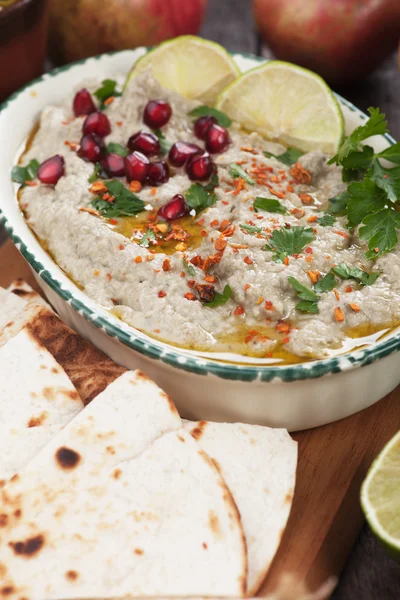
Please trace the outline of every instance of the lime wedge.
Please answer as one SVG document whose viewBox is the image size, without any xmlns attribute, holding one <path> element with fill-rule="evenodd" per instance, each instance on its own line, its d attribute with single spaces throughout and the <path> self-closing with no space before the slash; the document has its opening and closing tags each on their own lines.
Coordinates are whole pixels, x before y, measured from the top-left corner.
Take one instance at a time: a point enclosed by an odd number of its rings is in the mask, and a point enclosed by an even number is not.
<svg viewBox="0 0 400 600">
<path fill-rule="evenodd" d="M 188 36 L 179 37 L 161 44 L 143 56 L 133 67 L 128 75 L 127 82 L 133 77 L 137 76 L 147 68 L 151 68 L 153 74 L 163 87 L 173 90 L 187 98 L 197 99 L 205 103 L 213 105 L 218 94 L 239 75 L 240 71 L 227 51 L 220 45 L 195 36 Z"/>
<path fill-rule="evenodd" d="M 272 140 L 306 151 L 320 149 L 329 154 L 335 154 L 343 138 L 344 128 L 344 119 L 338 102 L 330 89 L 323 79 L 311 71 L 283 61 L 270 61 L 243 74 L 225 89 L 218 97 L 216 107 L 249 130 L 254 130 Z"/>
<path fill-rule="evenodd" d="M 400 559 L 400 430 L 396 435 L 385 447 L 373 463 L 362 486 L 361 493 L 361 504 L 367 520 L 371 528 L 384 545 L 388 548 L 392 555 Z"/>
</svg>

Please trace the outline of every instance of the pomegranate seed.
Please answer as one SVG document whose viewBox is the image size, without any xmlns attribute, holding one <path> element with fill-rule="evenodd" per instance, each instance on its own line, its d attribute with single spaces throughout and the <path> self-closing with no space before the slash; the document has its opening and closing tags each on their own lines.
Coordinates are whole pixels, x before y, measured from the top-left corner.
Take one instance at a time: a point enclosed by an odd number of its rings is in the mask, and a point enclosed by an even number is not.
<svg viewBox="0 0 400 600">
<path fill-rule="evenodd" d="M 132 151 L 136 150 L 140 152 L 146 156 L 154 156 L 160 152 L 160 144 L 159 140 L 155 134 L 143 131 L 140 131 L 130 137 L 128 141 L 128 148 Z"/>
<path fill-rule="evenodd" d="M 183 196 L 179 194 L 175 194 L 170 201 L 161 207 L 158 211 L 158 215 L 164 219 L 168 221 L 172 221 L 180 218 L 184 216 L 189 213 L 189 208 L 187 205 Z"/>
<path fill-rule="evenodd" d="M 208 153 L 204 152 L 205 153 L 194 155 L 188 162 L 186 166 L 186 171 L 188 175 L 191 180 L 196 180 L 201 181 L 209 179 L 215 171 L 215 165 L 212 160 Z"/>
<path fill-rule="evenodd" d="M 112 177 L 121 177 L 125 175 L 125 169 L 124 158 L 119 155 L 115 153 L 110 153 L 101 161 L 101 165 L 107 174 Z"/>
<path fill-rule="evenodd" d="M 143 119 L 146 125 L 153 129 L 159 128 L 165 125 L 169 120 L 172 114 L 172 109 L 168 102 L 161 100 L 153 100 L 148 102 L 144 110 Z"/>
<path fill-rule="evenodd" d="M 164 161 L 158 161 L 150 164 L 147 179 L 148 183 L 154 186 L 158 186 L 168 181 L 170 175 L 169 168 L 168 164 Z"/>
<path fill-rule="evenodd" d="M 77 92 L 74 98 L 73 103 L 73 111 L 75 116 L 88 115 L 96 111 L 96 108 L 90 93 L 87 89 L 84 88 Z"/>
<path fill-rule="evenodd" d="M 228 145 L 230 143 L 230 139 L 228 131 L 223 127 L 217 124 L 213 124 L 208 130 L 206 136 L 206 148 L 208 152 L 213 153 L 219 153 L 223 151 Z"/>
<path fill-rule="evenodd" d="M 200 147 L 195 144 L 184 142 L 177 141 L 172 147 L 171 146 L 168 157 L 171 164 L 177 167 L 181 167 L 195 154 L 203 151 Z"/>
<path fill-rule="evenodd" d="M 104 113 L 100 112 L 94 112 L 87 116 L 83 124 L 83 134 L 86 135 L 91 134 L 95 134 L 101 137 L 105 137 L 111 133 L 111 126 L 110 122 L 108 118 Z"/>
<path fill-rule="evenodd" d="M 56 185 L 60 178 L 64 175 L 65 169 L 65 162 L 63 156 L 59 155 L 55 155 L 41 163 L 38 170 L 38 178 L 42 183 L 50 185 Z"/>
<path fill-rule="evenodd" d="M 94 134 L 89 134 L 83 136 L 80 142 L 80 147 L 78 151 L 78 155 L 83 159 L 90 162 L 96 162 L 100 160 L 104 152 L 104 145 L 102 141 L 99 137 Z"/>
<path fill-rule="evenodd" d="M 139 181 L 140 183 L 144 183 L 147 177 L 149 171 L 150 163 L 147 157 L 143 154 L 139 152 L 135 151 L 124 159 L 125 169 L 126 175 L 129 182 L 134 181 Z"/>
<path fill-rule="evenodd" d="M 207 132 L 211 126 L 219 123 L 215 117 L 208 115 L 197 118 L 195 122 L 194 127 L 194 132 L 197 137 L 203 140 L 206 138 Z"/>
</svg>

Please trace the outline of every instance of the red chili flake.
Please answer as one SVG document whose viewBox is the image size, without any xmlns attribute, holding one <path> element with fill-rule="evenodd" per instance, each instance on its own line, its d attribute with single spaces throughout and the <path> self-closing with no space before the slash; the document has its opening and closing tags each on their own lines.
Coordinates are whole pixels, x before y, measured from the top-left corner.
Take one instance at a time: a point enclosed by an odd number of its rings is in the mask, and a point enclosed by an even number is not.
<svg viewBox="0 0 400 600">
<path fill-rule="evenodd" d="M 105 100 L 104 103 L 104 104 L 108 106 L 109 105 L 113 102 L 114 102 L 115 98 L 114 96 L 111 96 Z"/>
<path fill-rule="evenodd" d="M 289 343 L 290 339 L 289 335 L 288 337 L 287 335 L 284 339 L 283 337 L 282 343 L 285 344 Z"/>
<path fill-rule="evenodd" d="M 125 246 L 122 244 L 119 245 L 119 250 L 124 250 Z"/>
<path fill-rule="evenodd" d="M 226 248 L 227 244 L 227 242 L 224 238 L 220 237 L 215 241 L 214 248 L 218 251 L 222 251 Z"/>
<path fill-rule="evenodd" d="M 182 270 L 180 273 L 180 277 L 184 278 L 185 276 L 185 274 Z"/>
<path fill-rule="evenodd" d="M 200 235 L 203 237 L 207 237 L 208 235 L 208 231 L 204 229 L 200 231 Z"/>
<path fill-rule="evenodd" d="M 193 301 L 197 300 L 196 295 L 190 292 L 188 292 L 184 294 L 184 297 L 188 300 Z"/>
<path fill-rule="evenodd" d="M 289 258 L 290 257 L 286 256 L 283 261 L 283 265 L 284 263 L 286 267 L 287 266 L 289 265 Z"/>
<path fill-rule="evenodd" d="M 336 300 L 339 301 L 340 299 L 340 295 L 338 290 L 336 289 L 333 290 Z"/>
<path fill-rule="evenodd" d="M 27 180 L 23 183 L 27 186 L 33 187 L 37 186 L 37 182 L 31 181 L 32 180 Z"/>
<path fill-rule="evenodd" d="M 110 224 L 115 225 L 117 224 L 117 220 L 115 219 L 110 219 Z"/>
<path fill-rule="evenodd" d="M 286 189 L 287 191 L 292 193 L 293 191 L 294 193 L 294 189 L 292 185 L 290 184 L 289 183 L 286 187 Z"/>
<path fill-rule="evenodd" d="M 349 293 L 353 291 L 353 288 L 350 286 L 348 286 L 345 288 L 345 292 Z"/>
<path fill-rule="evenodd" d="M 248 284 L 245 284 L 243 289 L 244 289 L 245 292 L 252 287 L 251 286 L 251 285 L 247 283 Z"/>
<path fill-rule="evenodd" d="M 252 259 L 248 256 L 247 256 L 243 259 L 244 263 L 245 263 L 249 265 L 253 264 L 253 263 Z"/>
<path fill-rule="evenodd" d="M 305 248 L 305 253 L 310 254 L 314 253 L 313 252 L 313 251 L 312 247 L 309 247 L 309 246 Z"/>
<path fill-rule="evenodd" d="M 276 330 L 277 331 L 281 333 L 289 333 L 290 331 L 290 325 L 287 323 L 279 320 L 275 328 Z"/>
<path fill-rule="evenodd" d="M 212 221 L 211 220 L 210 225 L 211 227 L 218 226 L 219 222 L 219 221 L 220 220 L 216 219 Z"/>
<path fill-rule="evenodd" d="M 106 276 L 107 280 L 110 281 L 112 280 L 112 277 L 110 273 L 107 273 Z"/>
<path fill-rule="evenodd" d="M 220 201 L 223 203 L 221 204 L 228 205 L 229 205 L 229 202 L 225 200 Z"/>
<path fill-rule="evenodd" d="M 167 295 L 165 291 L 164 290 L 160 290 L 158 293 L 158 297 L 161 298 L 165 297 Z"/>
<path fill-rule="evenodd" d="M 299 197 L 304 205 L 310 205 L 314 204 L 314 200 L 310 194 L 306 193 L 301 193 L 300 192 Z"/>
<path fill-rule="evenodd" d="M 239 305 L 240 306 L 237 306 L 233 313 L 235 316 L 239 316 L 244 314 L 245 312 L 245 308 L 244 310 L 243 306 Z"/>
<path fill-rule="evenodd" d="M 192 257 L 190 261 L 190 263 L 199 268 L 203 269 L 204 263 L 204 259 L 199 255 L 195 255 L 197 256 Z"/>
<path fill-rule="evenodd" d="M 120 127 L 123 126 L 123 121 L 118 121 L 117 120 L 116 125 Z"/>
<path fill-rule="evenodd" d="M 244 342 L 247 344 L 256 336 L 258 335 L 258 334 L 257 330 L 250 330 L 245 338 Z"/>
<path fill-rule="evenodd" d="M 273 303 L 270 301 L 265 301 L 265 304 L 264 305 L 266 310 L 273 310 L 274 308 Z"/>
<path fill-rule="evenodd" d="M 207 274 L 204 278 L 205 281 L 209 283 L 217 283 L 217 278 L 215 276 Z"/>
<path fill-rule="evenodd" d="M 134 260 L 136 264 L 142 263 L 143 259 L 142 260 L 142 256 L 136 256 Z"/>
<path fill-rule="evenodd" d="M 340 236 L 345 238 L 349 238 L 349 234 L 347 232 L 343 232 L 338 230 L 333 230 L 333 234 L 334 233 Z"/>
<path fill-rule="evenodd" d="M 354 303 L 349 303 L 349 307 L 355 312 L 359 312 L 361 310 L 358 304 Z"/>
<path fill-rule="evenodd" d="M 188 280 L 187 283 L 188 287 L 192 289 L 193 288 L 194 288 L 196 282 L 194 281 L 196 280 Z"/>
<path fill-rule="evenodd" d="M 163 261 L 162 268 L 164 272 L 171 270 L 171 265 L 170 260 L 171 259 L 167 258 Z"/>
<path fill-rule="evenodd" d="M 297 162 L 290 168 L 289 172 L 296 181 L 300 183 L 309 185 L 312 181 L 312 176 L 310 172 L 306 169 L 300 165 L 301 164 Z"/>
<path fill-rule="evenodd" d="M 343 322 L 345 319 L 343 311 L 338 307 L 337 306 L 334 310 L 334 315 L 337 322 Z"/>
</svg>

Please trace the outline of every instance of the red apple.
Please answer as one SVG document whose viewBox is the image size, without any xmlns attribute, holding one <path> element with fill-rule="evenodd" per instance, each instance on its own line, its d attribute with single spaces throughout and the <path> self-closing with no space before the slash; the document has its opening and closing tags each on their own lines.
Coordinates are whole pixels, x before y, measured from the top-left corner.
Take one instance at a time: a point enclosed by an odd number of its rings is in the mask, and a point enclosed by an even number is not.
<svg viewBox="0 0 400 600">
<path fill-rule="evenodd" d="M 153 45 L 170 38 L 184 34 L 196 34 L 201 26 L 208 0 L 49 0 L 50 8 L 50 53 L 55 62 L 68 62 L 109 51 Z"/>
<path fill-rule="evenodd" d="M 278 58 L 302 65 L 317 72 L 333 84 L 346 83 L 365 76 L 375 68 L 395 48 L 400 36 L 400 0 L 253 0 L 253 8 L 255 19 L 262 37 Z"/>
</svg>

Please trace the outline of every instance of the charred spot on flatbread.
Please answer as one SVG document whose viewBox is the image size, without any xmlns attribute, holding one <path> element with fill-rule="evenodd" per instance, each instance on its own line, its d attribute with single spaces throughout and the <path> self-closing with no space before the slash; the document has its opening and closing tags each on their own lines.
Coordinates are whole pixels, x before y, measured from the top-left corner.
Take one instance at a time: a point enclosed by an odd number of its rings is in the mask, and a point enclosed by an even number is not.
<svg viewBox="0 0 400 600">
<path fill-rule="evenodd" d="M 42 412 L 38 417 L 31 417 L 28 422 L 27 426 L 30 428 L 42 426 L 45 422 L 48 416 L 46 412 Z"/>
<path fill-rule="evenodd" d="M 13 549 L 14 553 L 19 556 L 23 556 L 27 558 L 30 558 L 39 553 L 43 547 L 45 543 L 45 539 L 44 535 L 40 534 L 29 538 L 23 541 L 9 542 L 9 546 Z"/>
<path fill-rule="evenodd" d="M 190 432 L 193 438 L 198 441 L 201 437 L 207 424 L 207 421 L 201 420 L 203 421 L 199 421 L 197 425 Z"/>
<path fill-rule="evenodd" d="M 5 587 L 0 588 L 0 596 L 4 596 L 5 597 L 10 595 L 15 591 L 14 587 L 10 585 L 3 586 Z"/>
<path fill-rule="evenodd" d="M 73 570 L 68 570 L 65 574 L 66 579 L 70 581 L 75 581 L 78 579 L 79 575 L 77 571 Z"/>
<path fill-rule="evenodd" d="M 77 452 L 72 449 L 66 447 L 62 447 L 57 450 L 55 455 L 56 461 L 61 468 L 67 470 L 71 470 L 75 468 L 80 463 L 81 457 Z"/>
<path fill-rule="evenodd" d="M 1 514 L 0 515 L 0 528 L 5 527 L 8 525 L 9 518 L 7 514 L 3 513 Z"/>
<path fill-rule="evenodd" d="M 220 523 L 218 517 L 215 512 L 211 510 L 210 512 L 209 510 L 209 526 L 212 532 L 215 536 L 215 537 L 220 538 L 221 536 L 221 528 Z"/>
</svg>

